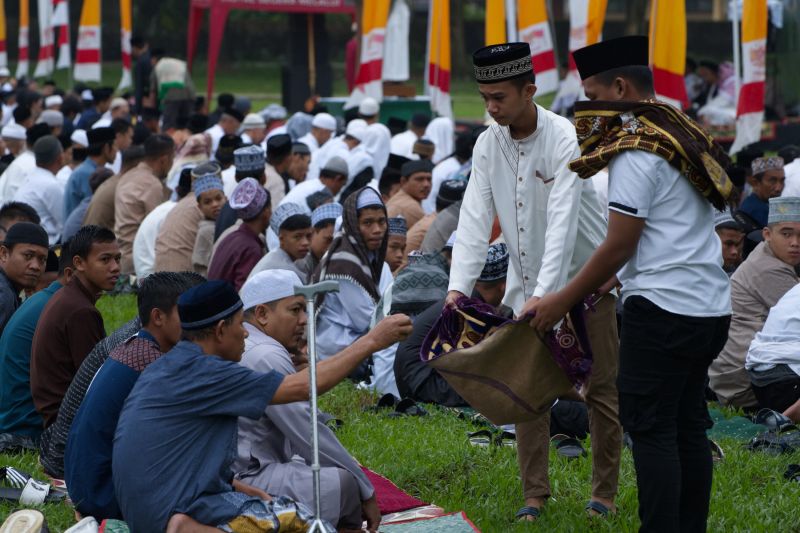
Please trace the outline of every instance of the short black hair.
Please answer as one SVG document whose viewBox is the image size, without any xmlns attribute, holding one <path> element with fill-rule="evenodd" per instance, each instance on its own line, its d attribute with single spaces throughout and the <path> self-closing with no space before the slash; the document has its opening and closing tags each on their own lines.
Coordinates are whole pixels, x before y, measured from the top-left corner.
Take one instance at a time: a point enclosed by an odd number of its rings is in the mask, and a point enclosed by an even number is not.
<svg viewBox="0 0 800 533">
<path fill-rule="evenodd" d="M 166 53 L 164 49 L 159 47 L 158 47 L 151 49 L 150 54 L 151 54 L 151 58 L 156 59 L 160 59 L 166 56 Z"/>
<path fill-rule="evenodd" d="M 107 142 L 95 144 L 91 144 L 86 148 L 88 156 L 98 156 L 102 154 L 103 149 L 107 146 L 112 146 L 114 142 L 113 140 Z"/>
<path fill-rule="evenodd" d="M 105 227 L 94 225 L 87 225 L 80 228 L 71 240 L 70 253 L 73 257 L 78 256 L 83 259 L 87 259 L 93 244 L 98 243 L 107 243 L 115 241 L 116 237 L 113 231 Z"/>
<path fill-rule="evenodd" d="M 342 176 L 345 174 L 331 170 L 324 168 L 320 170 L 319 175 L 322 179 L 322 177 L 327 178 L 337 178 L 338 176 Z"/>
<path fill-rule="evenodd" d="M 157 308 L 167 313 L 174 308 L 180 295 L 189 289 L 206 281 L 204 277 L 194 272 L 157 272 L 145 277 L 138 286 L 137 303 L 139 318 L 143 327 L 148 325 L 151 311 Z"/>
<path fill-rule="evenodd" d="M 68 94 L 63 97 L 63 101 L 60 107 L 60 110 L 65 117 L 76 115 L 82 111 L 82 105 L 80 99 L 73 95 Z"/>
<path fill-rule="evenodd" d="M 218 321 L 210 326 L 201 329 L 185 330 L 187 329 L 182 330 L 182 339 L 192 342 L 205 340 L 213 335 L 219 321 Z M 226 326 L 230 326 L 233 322 L 238 313 L 236 312 L 222 321 Z"/>
<path fill-rule="evenodd" d="M 398 170 L 388 168 L 385 168 L 379 181 L 378 189 L 380 193 L 385 196 L 389 194 L 393 186 L 400 183 L 401 179 L 401 175 Z"/>
<path fill-rule="evenodd" d="M 217 98 L 217 104 L 220 109 L 228 108 L 233 106 L 235 102 L 235 96 L 230 93 L 220 93 Z"/>
<path fill-rule="evenodd" d="M 654 94 L 654 88 L 653 75 L 651 70 L 648 66 L 640 65 L 631 65 L 603 71 L 594 76 L 599 82 L 606 86 L 611 85 L 615 79 L 619 77 L 628 81 L 640 92 L 644 94 Z"/>
<path fill-rule="evenodd" d="M 73 146 L 72 151 L 72 161 L 80 163 L 86 160 L 88 156 L 88 152 L 87 148 L 80 148 L 76 146 Z"/>
<path fill-rule="evenodd" d="M 12 201 L 4 204 L 0 209 L 0 221 L 14 219 L 20 221 L 24 221 L 38 224 L 42 223 L 40 217 L 35 209 L 27 203 Z"/>
<path fill-rule="evenodd" d="M 92 193 L 96 192 L 97 188 L 104 182 L 108 179 L 114 175 L 114 171 L 106 167 L 98 167 L 89 177 L 89 183 Z"/>
<path fill-rule="evenodd" d="M 235 170 L 235 179 L 237 183 L 249 177 L 259 181 L 265 173 L 265 169 L 261 169 L 257 170 Z"/>
<path fill-rule="evenodd" d="M 328 227 L 335 225 L 335 219 L 324 219 L 316 223 L 314 226 L 315 231 L 316 230 L 322 230 Z"/>
<path fill-rule="evenodd" d="M 145 151 L 143 146 L 137 145 L 131 145 L 130 147 L 122 151 L 122 155 L 121 164 L 122 167 L 130 167 L 140 162 L 144 159 L 145 155 Z"/>
<path fill-rule="evenodd" d="M 120 134 L 125 133 L 130 130 L 133 126 L 130 121 L 124 118 L 116 118 L 111 121 L 110 127 L 114 130 L 115 134 Z"/>
<path fill-rule="evenodd" d="M 528 83 L 535 84 L 536 79 L 535 74 L 532 70 L 530 75 L 525 75 L 509 80 L 520 92 Z"/>
<path fill-rule="evenodd" d="M 301 214 L 297 214 L 291 216 L 282 223 L 278 231 L 294 231 L 312 228 L 311 219 L 308 215 Z"/>
<path fill-rule="evenodd" d="M 58 276 L 62 276 L 67 267 L 73 268 L 73 257 L 74 257 L 71 253 L 70 242 L 71 244 L 71 239 L 69 239 L 60 245 L 60 250 L 58 272 Z"/>
<path fill-rule="evenodd" d="M 147 138 L 144 143 L 145 157 L 149 159 L 155 159 L 164 155 L 175 152 L 175 142 L 169 135 L 163 134 L 154 134 Z"/>
<path fill-rule="evenodd" d="M 179 177 L 179 181 L 175 191 L 179 199 L 181 199 L 187 195 L 191 190 L 192 177 L 191 174 L 192 168 L 185 168 L 181 170 Z"/>
<path fill-rule="evenodd" d="M 131 37 L 130 42 L 131 47 L 140 48 L 147 44 L 147 42 L 142 36 L 138 35 L 135 35 Z"/>
</svg>

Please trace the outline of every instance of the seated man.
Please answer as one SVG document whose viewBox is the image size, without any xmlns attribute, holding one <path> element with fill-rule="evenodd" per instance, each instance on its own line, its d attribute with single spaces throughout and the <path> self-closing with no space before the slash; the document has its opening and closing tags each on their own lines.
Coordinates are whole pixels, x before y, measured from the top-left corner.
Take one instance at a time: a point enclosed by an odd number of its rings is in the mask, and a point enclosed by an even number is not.
<svg viewBox="0 0 800 533">
<path fill-rule="evenodd" d="M 98 342 L 106 336 L 102 316 L 95 306 L 96 302 L 104 292 L 114 288 L 120 273 L 120 251 L 114 234 L 111 230 L 95 226 L 83 226 L 71 241 L 69 249 L 73 257 L 74 275 L 68 284 L 54 295 L 45 307 L 33 337 L 31 363 L 31 391 L 36 409 L 43 416 L 45 428 L 54 423 L 63 397 L 82 362 Z"/>
<path fill-rule="evenodd" d="M 407 255 L 405 251 L 408 231 L 406 220 L 401 216 L 387 219 L 388 227 L 387 232 L 388 236 L 386 256 L 386 263 L 389 267 L 392 273 L 396 276 L 398 272 L 406 263 L 407 259 Z"/>
<path fill-rule="evenodd" d="M 13 225 L 0 245 L 0 334 L 2 334 L 8 322 L 12 316 L 21 305 L 20 293 L 24 290 L 33 290 L 36 286 L 45 269 L 48 252 L 48 235 L 44 228 L 38 224 L 27 222 L 20 222 Z"/>
<path fill-rule="evenodd" d="M 308 275 L 295 265 L 295 261 L 304 259 L 309 251 L 312 232 L 311 223 L 311 217 L 304 212 L 307 211 L 297 204 L 288 203 L 280 205 L 273 213 L 270 222 L 270 227 L 279 237 L 279 247 L 272 250 L 256 264 L 247 279 L 259 272 L 270 269 L 284 269 L 294 271 L 305 283 Z"/>
<path fill-rule="evenodd" d="M 235 454 L 238 417 L 260 419 L 268 406 L 308 400 L 309 394 L 309 375 L 307 370 L 285 376 L 275 371 L 264 373 L 253 371 L 239 364 L 248 332 L 243 325 L 243 303 L 230 285 L 223 281 L 210 281 L 186 291 L 178 300 L 178 310 L 184 339 L 165 355 L 154 362 L 141 374 L 123 407 L 115 434 L 112 463 L 115 494 L 121 511 L 132 531 L 217 531 L 277 531 L 302 526 L 309 517 L 304 508 L 280 497 L 271 499 L 265 492 L 234 479 L 230 467 Z M 321 362 L 317 368 L 318 391 L 323 394 L 342 380 L 374 351 L 405 337 L 411 330 L 410 320 L 402 315 L 394 315 L 384 320 L 377 328 L 328 361 Z"/>
<path fill-rule="evenodd" d="M 271 494 L 284 495 L 313 508 L 311 441 L 309 432 L 310 405 L 304 401 L 283 405 L 270 405 L 258 420 L 239 418 L 238 457 L 233 466 L 238 478 Z M 294 295 L 294 287 L 302 283 L 293 271 L 269 270 L 257 274 L 247 281 L 241 291 L 245 312 L 245 328 L 248 333 L 241 364 L 257 372 L 277 371 L 287 376 L 296 373 L 290 353 L 296 351 L 303 337 L 307 321 L 304 297 Z M 321 462 L 322 518 L 342 529 L 361 530 L 362 516 L 367 517 L 368 529 L 376 528 L 381 518 L 372 485 L 357 463 L 340 443 L 334 434 L 320 419 L 318 423 Z"/>
<path fill-rule="evenodd" d="M 796 285 L 784 295 L 770 311 L 762 330 L 757 333 L 748 351 L 745 365 L 749 374 L 753 391 L 758 401 L 759 408 L 771 409 L 783 413 L 795 422 L 800 422 L 800 285 Z"/>
<path fill-rule="evenodd" d="M 263 233 L 268 228 L 272 213 L 269 192 L 253 178 L 247 177 L 238 183 L 227 206 L 231 207 L 242 221 L 234 230 L 221 236 L 214 248 L 208 270 L 208 278 L 228 281 L 239 291 L 253 268 L 264 255 L 265 249 Z"/>
<path fill-rule="evenodd" d="M 204 276 L 207 274 L 212 252 L 216 220 L 226 200 L 222 181 L 217 175 L 199 177 L 193 183 L 193 188 L 199 209 L 204 216 L 198 225 L 198 229 L 192 256 L 192 262 L 194 271 Z"/>
<path fill-rule="evenodd" d="M 740 224 L 733 218 L 729 209 L 723 212 L 717 212 L 715 215 L 715 230 L 722 244 L 722 252 L 723 268 L 730 277 L 742 263 L 745 234 Z"/>
<path fill-rule="evenodd" d="M 309 252 L 304 259 L 295 262 L 296 266 L 306 274 L 309 280 L 310 279 L 322 258 L 325 254 L 333 240 L 334 231 L 337 218 L 341 216 L 343 211 L 341 204 L 335 203 L 321 205 L 312 212 L 311 219 L 313 228 L 309 250 Z"/>
<path fill-rule="evenodd" d="M 401 215 L 406 219 L 409 230 L 426 215 L 422 207 L 422 201 L 430 194 L 433 165 L 429 160 L 419 160 L 405 163 L 402 167 L 400 189 L 386 204 L 389 218 Z"/>
<path fill-rule="evenodd" d="M 0 451 L 23 447 L 33 449 L 42 431 L 43 422 L 33 403 L 30 387 L 30 370 L 31 348 L 35 330 L 44 308 L 56 291 L 68 283 L 72 275 L 71 257 L 66 244 L 60 250 L 58 278 L 47 287 L 28 298 L 11 318 L 6 329 L 0 337 Z"/>
<path fill-rule="evenodd" d="M 70 496 L 78 512 L 84 516 L 92 516 L 99 521 L 109 518 L 123 519 L 114 495 L 111 467 L 113 438 L 120 412 L 129 393 L 142 371 L 165 352 L 169 351 L 180 340 L 181 328 L 177 310 L 178 296 L 190 288 L 205 281 L 199 274 L 162 272 L 149 276 L 142 281 L 137 294 L 138 312 L 142 327 L 138 332 L 112 351 L 95 376 L 73 421 L 66 446 L 64 461 L 64 473 Z"/>
<path fill-rule="evenodd" d="M 435 212 L 427 214 L 408 232 L 405 253 L 407 255 L 416 250 L 420 250 L 426 235 L 440 213 L 455 203 L 462 201 L 467 185 L 467 180 L 454 179 L 444 181 L 439 188 L 435 201 Z"/>
<path fill-rule="evenodd" d="M 467 403 L 456 393 L 438 372 L 420 359 L 420 350 L 424 340 L 436 321 L 441 315 L 444 304 L 444 299 L 432 305 L 415 319 L 411 335 L 399 345 L 394 364 L 395 378 L 400 395 L 404 398 L 408 397 L 420 402 L 434 403 L 447 406 L 463 406 Z M 472 296 L 498 308 L 502 301 L 505 291 L 509 257 L 505 244 L 494 244 L 489 247 L 486 263 L 475 285 Z"/>
<path fill-rule="evenodd" d="M 736 216 L 746 215 L 756 228 L 762 228 L 766 226 L 769 212 L 769 198 L 780 197 L 784 187 L 785 179 L 783 159 L 779 157 L 759 157 L 752 161 L 751 165 L 752 171 L 752 177 L 750 181 L 753 191 L 742 203 Z"/>
<path fill-rule="evenodd" d="M 769 224 L 763 231 L 764 242 L 760 243 L 731 277 L 731 301 L 733 313 L 730 326 L 728 339 L 722 351 L 709 367 L 710 387 L 723 405 L 749 409 L 757 407 L 758 403 L 751 388 L 750 378 L 744 366 L 748 348 L 756 333 L 760 331 L 770 310 L 780 298 L 800 281 L 794 268 L 800 264 L 800 198 L 770 198 Z"/>
</svg>

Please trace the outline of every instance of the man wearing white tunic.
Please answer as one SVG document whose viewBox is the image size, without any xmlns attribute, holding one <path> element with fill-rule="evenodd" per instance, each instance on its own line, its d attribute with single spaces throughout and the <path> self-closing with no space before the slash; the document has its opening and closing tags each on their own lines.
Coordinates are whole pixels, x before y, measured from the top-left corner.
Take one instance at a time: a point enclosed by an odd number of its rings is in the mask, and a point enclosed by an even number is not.
<svg viewBox="0 0 800 533">
<path fill-rule="evenodd" d="M 59 140 L 51 134 L 36 141 L 33 148 L 36 164 L 36 168 L 29 173 L 26 180 L 17 191 L 14 197 L 14 201 L 26 203 L 35 209 L 40 217 L 42 226 L 47 232 L 49 241 L 52 246 L 58 241 L 62 231 L 63 223 L 63 190 L 57 181 L 54 173 L 59 170 L 63 151 Z"/>
<path fill-rule="evenodd" d="M 287 496 L 308 505 L 313 505 L 310 431 L 310 403 L 306 401 L 280 405 L 269 405 L 259 420 L 240 418 L 238 434 L 238 456 L 233 466 L 238 478 L 269 493 Z M 248 333 L 241 364 L 259 372 L 277 371 L 285 375 L 297 373 L 290 352 L 296 352 L 303 336 L 307 320 L 303 296 L 294 296 L 294 287 L 302 283 L 294 272 L 283 270 L 263 271 L 248 280 L 240 291 L 244 306 L 245 318 L 244 326 Z M 318 424 L 320 449 L 322 518 L 341 529 L 361 530 L 363 512 L 371 531 L 380 522 L 380 514 L 372 485 L 359 465 L 320 418 Z"/>
<path fill-rule="evenodd" d="M 313 159 L 314 155 L 321 147 L 327 143 L 336 131 L 337 127 L 336 121 L 334 117 L 328 113 L 319 113 L 312 118 L 311 125 L 311 131 L 305 135 L 299 138 L 297 142 L 307 145 L 311 153 Z"/>
<path fill-rule="evenodd" d="M 474 54 L 475 75 L 488 112 L 496 122 L 478 138 L 474 148 L 472 172 L 462 205 L 454 248 L 447 305 L 454 305 L 458 298 L 470 294 L 482 270 L 494 219 L 497 214 L 510 257 L 504 304 L 512 308 L 516 315 L 523 315 L 531 304 L 546 294 L 560 289 L 583 265 L 602 241 L 606 232 L 606 224 L 592 185 L 581 180 L 566 165 L 580 154 L 574 127 L 569 121 L 535 104 L 532 99 L 536 91 L 528 43 L 510 43 L 483 48 Z M 587 314 L 588 332 L 594 359 L 591 378 L 583 390 L 590 412 L 593 468 L 592 491 L 589 508 L 603 514 L 613 511 L 617 487 L 622 434 L 618 419 L 618 401 L 615 383 L 617 367 L 617 339 L 613 297 L 605 296 Z M 536 520 L 550 492 L 548 469 L 549 413 L 533 421 L 517 425 L 518 453 L 526 505 L 516 515 L 524 520 Z"/>
</svg>

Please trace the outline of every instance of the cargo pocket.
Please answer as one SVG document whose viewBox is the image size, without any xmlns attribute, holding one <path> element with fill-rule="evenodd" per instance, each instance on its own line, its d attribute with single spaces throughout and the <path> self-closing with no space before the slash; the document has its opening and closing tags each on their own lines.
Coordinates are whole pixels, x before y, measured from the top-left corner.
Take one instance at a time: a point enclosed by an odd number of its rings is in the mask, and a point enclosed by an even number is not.
<svg viewBox="0 0 800 533">
<path fill-rule="evenodd" d="M 626 432 L 642 432 L 652 429 L 656 423 L 660 397 L 661 382 L 627 378 L 621 375 L 618 378 L 619 404 L 619 416 L 620 422 Z"/>
</svg>

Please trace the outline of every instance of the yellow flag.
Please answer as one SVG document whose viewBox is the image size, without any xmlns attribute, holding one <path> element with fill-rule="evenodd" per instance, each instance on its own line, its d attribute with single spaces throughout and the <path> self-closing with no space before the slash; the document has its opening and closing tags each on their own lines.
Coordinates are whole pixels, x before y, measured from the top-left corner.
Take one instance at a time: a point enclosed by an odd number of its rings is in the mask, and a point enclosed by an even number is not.
<svg viewBox="0 0 800 533">
<path fill-rule="evenodd" d="M 503 43 L 507 42 L 506 31 L 506 18 L 504 0 L 486 0 L 485 35 L 485 44 L 488 45 Z"/>
</svg>

